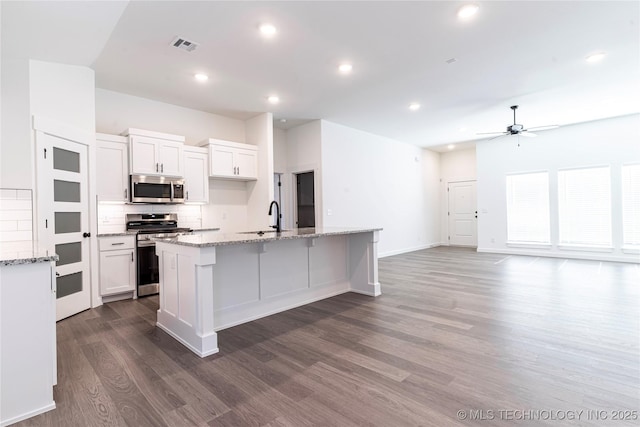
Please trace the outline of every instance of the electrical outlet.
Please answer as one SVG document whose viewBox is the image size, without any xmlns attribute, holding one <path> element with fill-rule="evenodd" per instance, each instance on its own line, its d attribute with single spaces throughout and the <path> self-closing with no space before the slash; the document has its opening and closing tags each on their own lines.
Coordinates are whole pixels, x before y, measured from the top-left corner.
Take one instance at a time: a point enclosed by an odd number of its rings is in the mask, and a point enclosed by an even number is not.
<svg viewBox="0 0 640 427">
<path fill-rule="evenodd" d="M 327 215 L 330 216 L 332 215 L 332 209 L 327 209 Z"/>
</svg>

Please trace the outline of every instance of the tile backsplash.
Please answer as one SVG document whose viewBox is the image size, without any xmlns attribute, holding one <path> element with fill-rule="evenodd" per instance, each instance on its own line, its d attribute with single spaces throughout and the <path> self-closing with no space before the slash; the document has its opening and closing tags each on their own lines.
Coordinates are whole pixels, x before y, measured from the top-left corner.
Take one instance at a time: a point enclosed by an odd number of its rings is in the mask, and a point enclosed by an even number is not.
<svg viewBox="0 0 640 427">
<path fill-rule="evenodd" d="M 126 230 L 126 214 L 139 213 L 178 213 L 178 227 L 194 228 L 195 229 L 202 228 L 202 211 L 200 205 L 165 205 L 159 204 L 137 205 L 98 203 L 98 233 L 118 233 Z"/>
<path fill-rule="evenodd" d="M 0 189 L 0 244 L 3 250 L 21 250 L 32 245 L 33 235 L 33 212 L 32 191 L 28 189 Z"/>
</svg>

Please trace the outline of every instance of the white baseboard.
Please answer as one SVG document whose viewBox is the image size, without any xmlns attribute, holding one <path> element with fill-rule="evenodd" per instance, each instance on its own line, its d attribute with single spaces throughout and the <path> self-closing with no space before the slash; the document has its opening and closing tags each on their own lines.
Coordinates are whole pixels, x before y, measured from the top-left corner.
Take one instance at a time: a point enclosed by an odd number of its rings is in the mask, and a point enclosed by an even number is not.
<svg viewBox="0 0 640 427">
<path fill-rule="evenodd" d="M 378 258 L 383 258 L 387 257 L 416 251 L 430 248 L 437 247 L 442 245 L 442 243 L 429 243 L 431 244 L 420 245 L 415 247 L 385 252 L 378 255 Z"/>
<path fill-rule="evenodd" d="M 599 253 L 579 252 L 581 253 L 571 252 L 555 252 L 519 249 L 505 249 L 483 248 L 478 247 L 476 252 L 501 254 L 510 255 L 518 255 L 542 257 L 547 257 L 569 259 L 577 259 L 599 261 L 634 263 L 640 263 L 640 259 L 636 256 L 630 255 L 626 256 L 614 255 Z"/>
</svg>

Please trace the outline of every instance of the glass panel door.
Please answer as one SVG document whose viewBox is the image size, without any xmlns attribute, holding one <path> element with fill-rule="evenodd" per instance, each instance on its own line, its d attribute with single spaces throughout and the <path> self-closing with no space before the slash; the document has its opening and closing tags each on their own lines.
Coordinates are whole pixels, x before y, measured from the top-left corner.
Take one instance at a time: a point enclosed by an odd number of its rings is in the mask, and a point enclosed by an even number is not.
<svg viewBox="0 0 640 427">
<path fill-rule="evenodd" d="M 60 259 L 56 264 L 56 321 L 90 308 L 89 238 L 89 203 L 87 146 L 76 142 L 50 135 L 37 133 L 37 145 L 43 156 L 38 155 L 38 208 L 40 212 L 39 245 L 55 250 Z"/>
</svg>

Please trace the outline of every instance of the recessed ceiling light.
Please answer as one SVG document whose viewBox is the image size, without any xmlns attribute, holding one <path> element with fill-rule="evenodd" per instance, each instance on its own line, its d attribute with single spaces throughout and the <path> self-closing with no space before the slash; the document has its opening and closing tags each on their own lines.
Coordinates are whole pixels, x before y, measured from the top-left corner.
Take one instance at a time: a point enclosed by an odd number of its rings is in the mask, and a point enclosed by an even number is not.
<svg viewBox="0 0 640 427">
<path fill-rule="evenodd" d="M 468 129 L 465 127 L 461 127 L 460 129 L 459 127 L 459 132 L 464 132 Z"/>
<path fill-rule="evenodd" d="M 464 6 L 459 9 L 457 15 L 459 19 L 465 20 L 470 18 L 475 15 L 478 11 L 479 10 L 479 6 L 475 4 L 469 4 Z"/>
<path fill-rule="evenodd" d="M 452 150 L 456 147 L 455 146 L 454 144 L 450 144 L 446 147 L 450 150 Z"/>
<path fill-rule="evenodd" d="M 410 104 L 409 104 L 408 108 L 412 111 L 416 111 L 420 109 L 421 105 L 419 103 L 415 102 Z"/>
<path fill-rule="evenodd" d="M 260 31 L 264 37 L 270 37 L 274 36 L 277 32 L 277 30 L 275 26 L 271 24 L 262 24 L 260 27 Z"/>
<path fill-rule="evenodd" d="M 197 73 L 199 74 L 195 74 L 194 78 L 198 81 L 200 82 L 204 82 L 208 80 L 208 75 L 201 73 Z"/>
<path fill-rule="evenodd" d="M 288 120 L 283 118 L 279 120 L 281 124 L 282 123 L 286 123 L 287 121 Z"/>
<path fill-rule="evenodd" d="M 585 60 L 590 63 L 593 63 L 601 61 L 606 55 L 606 53 L 604 52 L 598 52 L 589 55 L 585 57 Z"/>
<path fill-rule="evenodd" d="M 352 71 L 353 67 L 351 64 L 346 63 L 339 65 L 338 70 L 343 74 L 348 74 Z"/>
<path fill-rule="evenodd" d="M 272 104 L 276 104 L 279 103 L 280 100 L 278 96 L 272 95 L 267 98 L 268 102 Z"/>
</svg>

